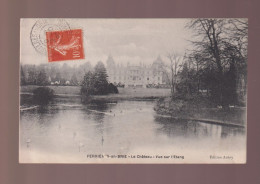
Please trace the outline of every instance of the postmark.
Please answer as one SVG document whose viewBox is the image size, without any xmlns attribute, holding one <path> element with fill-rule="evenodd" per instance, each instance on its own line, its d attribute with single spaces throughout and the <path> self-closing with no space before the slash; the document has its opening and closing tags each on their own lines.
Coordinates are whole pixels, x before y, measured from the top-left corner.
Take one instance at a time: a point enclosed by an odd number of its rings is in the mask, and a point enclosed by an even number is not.
<svg viewBox="0 0 260 184">
<path fill-rule="evenodd" d="M 70 60 L 83 59 L 84 57 L 83 47 L 82 34 L 82 30 L 80 29 L 72 29 L 74 30 L 70 30 L 56 31 L 46 32 L 47 47 L 48 53 L 48 61 L 51 62 L 57 61 Z"/>
<path fill-rule="evenodd" d="M 68 23 L 63 19 L 40 19 L 36 21 L 31 30 L 30 35 L 31 42 L 36 51 L 41 54 L 47 54 L 47 53 L 46 32 L 53 31 L 70 30 L 70 27 Z"/>
</svg>

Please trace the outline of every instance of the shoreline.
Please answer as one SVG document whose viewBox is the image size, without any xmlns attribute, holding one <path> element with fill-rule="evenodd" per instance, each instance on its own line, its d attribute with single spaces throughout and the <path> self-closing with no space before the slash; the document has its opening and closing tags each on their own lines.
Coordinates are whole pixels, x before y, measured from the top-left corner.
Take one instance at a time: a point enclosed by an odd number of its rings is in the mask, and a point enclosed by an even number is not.
<svg viewBox="0 0 260 184">
<path fill-rule="evenodd" d="M 154 109 L 157 113 L 159 118 L 165 118 L 180 119 L 187 120 L 204 122 L 213 124 L 233 126 L 234 127 L 241 127 L 245 128 L 247 124 L 247 118 L 246 120 L 247 114 L 246 107 L 237 106 L 227 107 L 229 108 L 216 107 L 208 101 L 205 101 L 205 99 L 197 100 L 199 99 L 189 99 L 191 100 L 183 99 L 178 99 L 172 100 L 168 98 L 163 98 L 162 100 L 158 100 L 156 104 Z"/>
<path fill-rule="evenodd" d="M 95 102 L 101 101 L 108 102 L 121 101 L 157 101 L 160 105 L 156 107 L 158 111 L 156 116 L 160 118 L 165 118 L 180 119 L 194 121 L 205 122 L 209 124 L 215 124 L 246 128 L 246 118 L 242 119 L 242 114 L 246 114 L 246 107 L 235 107 L 229 111 L 230 115 L 222 109 L 219 109 L 215 107 L 201 107 L 196 116 L 188 111 L 197 111 L 199 109 L 186 109 L 187 111 L 177 113 L 179 110 L 174 114 L 174 110 L 171 114 L 167 106 L 159 102 L 159 99 L 164 99 L 163 101 L 169 97 L 169 92 L 165 89 L 150 89 L 136 88 L 138 89 L 130 88 L 119 88 L 119 94 L 100 95 L 90 96 L 89 102 Z M 80 86 L 51 86 L 55 91 L 54 98 L 79 98 L 82 100 L 80 93 Z M 22 86 L 20 89 L 20 98 L 25 95 L 29 95 L 29 99 L 33 95 L 32 90 L 40 86 Z M 26 108 L 21 111 L 26 111 Z M 178 103 L 177 101 L 173 104 Z"/>
<path fill-rule="evenodd" d="M 246 128 L 246 123 L 244 124 L 238 124 L 231 122 L 227 121 L 223 121 L 214 119 L 207 118 L 200 118 L 178 117 L 174 117 L 170 115 L 156 114 L 156 118 L 166 118 L 178 120 L 176 119 L 185 120 L 186 120 L 204 123 L 209 124 L 213 124 L 218 125 L 235 127 L 242 128 Z M 110 101 L 122 100 L 137 101 L 150 101 L 158 99 L 158 97 L 147 97 L 143 98 L 133 97 L 132 98 L 112 97 L 108 98 L 108 96 L 93 96 L 91 100 L 94 101 L 102 100 L 105 101 L 109 102 Z M 69 97 L 81 97 L 81 95 L 76 95 L 60 94 L 56 94 L 55 97 L 60 97 L 64 98 Z M 38 108 L 40 106 L 31 106 L 33 107 L 20 108 L 20 110 L 21 112 Z M 21 95 L 34 95 L 31 93 L 21 93 Z M 205 108 L 205 110 L 207 109 L 211 109 L 209 108 Z"/>
<path fill-rule="evenodd" d="M 246 128 L 246 126 L 245 125 L 237 124 L 230 122 L 217 120 L 213 119 L 193 118 L 177 117 L 173 117 L 169 115 L 163 115 L 157 114 L 156 116 L 160 118 L 167 118 L 179 120 L 186 120 L 198 122 L 209 124 L 213 124 L 218 125 L 228 126 L 242 128 Z"/>
<path fill-rule="evenodd" d="M 162 96 L 129 96 L 118 94 L 112 94 L 110 95 L 100 95 L 90 96 L 90 100 L 102 100 L 106 101 L 124 100 L 134 100 L 138 101 L 143 100 L 143 101 L 148 100 L 154 100 L 164 97 Z M 55 94 L 54 97 L 66 98 L 67 97 L 77 97 L 81 98 L 81 95 L 73 94 Z M 26 93 L 21 92 L 20 95 L 33 95 L 33 93 L 29 93 L 25 92 Z"/>
<path fill-rule="evenodd" d="M 93 100 L 153 100 L 161 98 L 170 96 L 170 89 L 158 88 L 122 88 L 118 88 L 119 93 L 118 94 L 98 95 L 92 95 L 91 98 Z M 53 90 L 54 90 L 54 96 L 57 97 L 81 97 L 80 90 L 80 86 L 46 86 Z M 33 90 L 41 86 L 30 85 L 26 85 L 28 86 L 21 86 L 20 89 L 20 95 L 33 95 Z"/>
</svg>

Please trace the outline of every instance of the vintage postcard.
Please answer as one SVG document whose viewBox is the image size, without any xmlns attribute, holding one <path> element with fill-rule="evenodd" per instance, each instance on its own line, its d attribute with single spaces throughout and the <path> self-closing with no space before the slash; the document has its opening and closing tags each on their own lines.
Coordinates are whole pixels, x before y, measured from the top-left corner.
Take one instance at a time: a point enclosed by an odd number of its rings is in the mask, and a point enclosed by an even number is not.
<svg viewBox="0 0 260 184">
<path fill-rule="evenodd" d="M 20 111 L 19 134 L 19 163 L 165 163 L 169 164 L 176 163 L 180 164 L 193 163 L 227 163 L 231 164 L 246 163 L 247 111 L 247 64 L 248 20 L 239 18 L 225 19 L 206 18 L 190 19 L 36 19 L 21 19 L 20 24 Z"/>
</svg>

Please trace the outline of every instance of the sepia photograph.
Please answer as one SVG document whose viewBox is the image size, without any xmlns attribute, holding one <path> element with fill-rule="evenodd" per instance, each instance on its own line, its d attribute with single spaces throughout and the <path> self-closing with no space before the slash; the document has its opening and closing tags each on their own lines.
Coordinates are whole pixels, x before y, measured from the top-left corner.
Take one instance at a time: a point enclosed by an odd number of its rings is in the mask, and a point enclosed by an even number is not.
<svg viewBox="0 0 260 184">
<path fill-rule="evenodd" d="M 79 164 L 92 163 L 136 163 L 151 164 L 155 163 L 174 164 L 208 163 L 221 164 L 243 164 L 247 162 L 246 156 L 247 126 L 247 71 L 248 19 L 240 18 L 216 18 L 176 19 L 171 18 L 153 19 L 54 19 L 46 18 L 42 19 L 26 18 L 20 20 L 20 88 L 19 163 L 75 163 Z"/>
</svg>

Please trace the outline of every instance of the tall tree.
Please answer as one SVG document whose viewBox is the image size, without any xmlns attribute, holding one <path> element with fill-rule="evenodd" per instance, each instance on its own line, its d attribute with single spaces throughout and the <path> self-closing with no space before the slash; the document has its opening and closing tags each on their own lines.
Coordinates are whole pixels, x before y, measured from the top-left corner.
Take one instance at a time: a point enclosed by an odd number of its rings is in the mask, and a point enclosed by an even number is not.
<svg viewBox="0 0 260 184">
<path fill-rule="evenodd" d="M 86 73 L 83 80 L 81 90 L 81 94 L 86 96 L 93 95 L 94 95 L 94 76 L 92 72 L 90 71 Z"/>
<path fill-rule="evenodd" d="M 188 24 L 188 28 L 193 29 L 196 34 L 196 38 L 193 42 L 195 49 L 191 53 L 191 57 L 195 58 L 203 68 L 205 70 L 212 71 L 213 69 L 212 75 L 217 77 L 215 81 L 216 85 L 213 89 L 212 93 L 216 98 L 215 100 L 224 106 L 231 102 L 229 102 L 226 100 L 230 94 L 235 92 L 235 88 L 228 88 L 234 92 L 227 91 L 227 88 L 228 82 L 225 80 L 236 80 L 236 75 L 231 75 L 227 78 L 226 72 L 232 72 L 237 71 L 230 68 L 232 67 L 236 68 L 243 58 L 240 52 L 242 47 L 238 43 L 242 44 L 236 37 L 237 35 L 232 34 L 231 28 L 234 31 L 234 25 L 232 28 L 231 20 L 233 24 L 237 24 L 231 19 L 194 19 Z M 246 68 L 243 64 L 241 68 Z M 230 79 L 231 76 L 235 78 Z"/>
<path fill-rule="evenodd" d="M 230 19 L 229 22 L 231 25 L 229 28 L 227 33 L 230 39 L 231 44 L 230 45 L 232 51 L 232 55 L 235 56 L 233 61 L 232 61 L 235 65 L 237 81 L 238 82 L 242 80 L 245 81 L 245 86 L 247 83 L 247 60 L 248 54 L 247 56 L 248 36 L 248 20 L 246 19 Z"/>
<path fill-rule="evenodd" d="M 104 95 L 110 93 L 107 78 L 108 77 L 107 74 L 106 69 L 103 63 L 101 61 L 96 64 L 93 74 L 91 71 L 90 71 L 85 74 L 81 89 L 81 94 L 86 96 L 93 95 Z"/>
<path fill-rule="evenodd" d="M 108 77 L 106 69 L 104 65 L 100 60 L 96 65 L 94 69 L 94 78 L 93 76 L 94 84 L 94 92 L 99 95 L 103 94 L 107 94 L 108 81 L 107 80 Z"/>
<path fill-rule="evenodd" d="M 55 77 L 55 81 L 59 81 L 58 82 L 62 80 L 60 72 L 57 72 Z"/>
<path fill-rule="evenodd" d="M 171 89 L 171 96 L 173 97 L 176 92 L 177 82 L 177 75 L 183 61 L 183 57 L 179 55 L 175 52 L 172 52 L 167 54 L 167 58 L 169 59 L 170 63 L 167 65 L 166 65 L 163 67 L 169 81 L 170 81 Z"/>
<path fill-rule="evenodd" d="M 118 93 L 118 91 L 117 87 L 112 84 L 108 84 L 107 77 L 107 73 L 103 63 L 99 61 L 95 67 L 94 72 L 92 72 L 90 71 L 85 74 L 81 87 L 81 93 L 83 97 L 87 97 L 86 99 L 88 100 L 88 98 L 91 95 L 105 95 L 111 93 Z"/>
<path fill-rule="evenodd" d="M 37 81 L 36 79 L 37 83 L 35 84 L 42 86 L 44 86 L 48 84 L 48 80 L 45 70 L 42 68 L 37 75 Z"/>
<path fill-rule="evenodd" d="M 74 72 L 71 78 L 71 84 L 74 85 L 78 85 L 78 80 L 75 73 Z"/>
<path fill-rule="evenodd" d="M 20 72 L 20 79 L 21 85 L 26 85 L 26 79 L 24 71 L 22 66 L 21 65 Z"/>
<path fill-rule="evenodd" d="M 32 85 L 36 85 L 37 81 L 37 77 L 36 66 L 34 65 L 29 67 L 28 68 L 28 84 Z"/>
<path fill-rule="evenodd" d="M 179 73 L 180 82 L 178 83 L 177 88 L 178 92 L 179 92 L 183 95 L 192 95 L 196 90 L 197 92 L 196 85 L 196 73 L 194 69 L 189 67 L 187 60 L 182 66 L 182 68 Z"/>
</svg>

